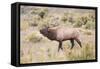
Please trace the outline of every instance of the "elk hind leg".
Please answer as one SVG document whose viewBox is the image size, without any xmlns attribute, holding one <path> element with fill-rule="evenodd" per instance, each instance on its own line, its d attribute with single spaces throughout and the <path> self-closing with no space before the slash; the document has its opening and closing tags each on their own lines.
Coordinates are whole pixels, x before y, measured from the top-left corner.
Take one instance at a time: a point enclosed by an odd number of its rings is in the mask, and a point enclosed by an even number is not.
<svg viewBox="0 0 100 69">
<path fill-rule="evenodd" d="M 82 46 L 81 41 L 77 38 L 75 39 L 82 49 Z"/>
</svg>

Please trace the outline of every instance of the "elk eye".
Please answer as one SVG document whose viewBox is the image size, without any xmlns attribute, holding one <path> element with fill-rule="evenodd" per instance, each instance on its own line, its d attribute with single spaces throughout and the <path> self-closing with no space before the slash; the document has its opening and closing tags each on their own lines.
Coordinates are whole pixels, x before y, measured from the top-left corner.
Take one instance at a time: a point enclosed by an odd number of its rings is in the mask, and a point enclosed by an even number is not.
<svg viewBox="0 0 100 69">
<path fill-rule="evenodd" d="M 49 32 L 49 29 L 46 30 Z"/>
<path fill-rule="evenodd" d="M 50 32 L 50 29 L 46 30 L 49 32 Z"/>
</svg>

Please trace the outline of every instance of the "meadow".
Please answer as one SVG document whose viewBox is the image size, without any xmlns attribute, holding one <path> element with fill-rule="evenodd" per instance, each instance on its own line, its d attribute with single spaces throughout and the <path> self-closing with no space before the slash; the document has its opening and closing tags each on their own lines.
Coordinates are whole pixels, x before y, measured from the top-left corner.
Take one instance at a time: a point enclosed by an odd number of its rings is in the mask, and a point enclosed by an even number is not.
<svg viewBox="0 0 100 69">
<path fill-rule="evenodd" d="M 94 60 L 95 58 L 95 10 L 89 9 L 83 9 L 65 8 L 59 8 L 51 7 L 53 8 L 47 7 L 43 7 L 25 6 L 21 6 L 20 11 L 21 15 L 20 16 L 20 30 L 21 28 L 20 34 L 21 38 L 20 39 L 20 62 L 21 64 L 32 63 L 52 62 L 67 61 L 85 60 Z M 82 49 L 75 41 L 75 45 L 73 49 L 69 49 L 71 48 L 71 45 L 69 41 L 67 41 L 63 42 L 63 52 L 61 49 L 58 53 L 58 42 L 54 41 L 52 41 L 42 35 L 39 30 L 47 26 L 52 27 L 62 26 L 70 28 L 77 28 L 79 30 L 82 44 Z"/>
</svg>

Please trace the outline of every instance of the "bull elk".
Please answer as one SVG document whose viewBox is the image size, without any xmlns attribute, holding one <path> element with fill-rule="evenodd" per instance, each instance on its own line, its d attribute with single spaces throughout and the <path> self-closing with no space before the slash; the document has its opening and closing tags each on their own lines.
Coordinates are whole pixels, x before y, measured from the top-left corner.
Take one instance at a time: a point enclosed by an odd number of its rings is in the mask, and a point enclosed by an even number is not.
<svg viewBox="0 0 100 69">
<path fill-rule="evenodd" d="M 55 41 L 59 42 L 58 53 L 60 49 L 63 50 L 62 46 L 62 42 L 68 40 L 70 40 L 72 46 L 71 49 L 73 49 L 74 45 L 74 39 L 80 46 L 81 47 L 82 47 L 79 35 L 79 31 L 75 28 L 71 28 L 59 27 L 55 27 L 51 28 L 47 27 L 40 30 L 40 32 L 41 34 L 51 40 L 55 40 Z"/>
</svg>

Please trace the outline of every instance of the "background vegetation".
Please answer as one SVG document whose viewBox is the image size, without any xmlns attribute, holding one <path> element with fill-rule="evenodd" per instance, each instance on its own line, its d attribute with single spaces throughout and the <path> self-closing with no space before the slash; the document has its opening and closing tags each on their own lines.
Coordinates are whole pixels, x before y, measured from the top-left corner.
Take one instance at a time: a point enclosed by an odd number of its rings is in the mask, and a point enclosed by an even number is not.
<svg viewBox="0 0 100 69">
<path fill-rule="evenodd" d="M 25 6 L 21 6 L 21 11 L 20 9 L 21 15 L 21 27 L 20 25 L 21 31 L 21 39 L 20 58 L 22 60 L 20 60 L 22 64 L 27 63 L 32 63 L 45 62 L 62 61 L 67 61 L 82 60 L 86 60 L 95 59 L 95 12 L 94 10 L 86 9 L 82 9 L 64 8 L 57 8 L 51 7 L 53 8 L 43 7 Z M 44 27 L 46 27 L 47 26 L 52 27 L 59 26 L 63 26 L 71 28 L 71 27 L 79 29 L 81 37 L 82 45 L 84 47 L 80 48 L 77 43 L 75 43 L 75 47 L 71 50 L 71 45 L 69 41 L 67 41 L 63 42 L 63 46 L 64 50 L 62 52 L 61 49 L 58 53 L 58 43 L 55 41 L 51 41 L 42 35 L 40 34 L 39 30 Z"/>
</svg>

